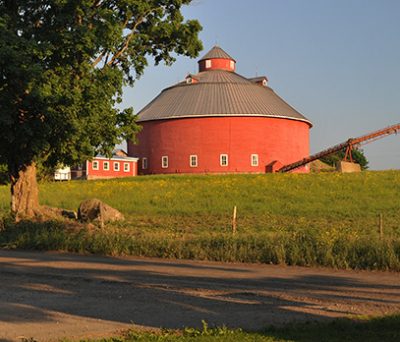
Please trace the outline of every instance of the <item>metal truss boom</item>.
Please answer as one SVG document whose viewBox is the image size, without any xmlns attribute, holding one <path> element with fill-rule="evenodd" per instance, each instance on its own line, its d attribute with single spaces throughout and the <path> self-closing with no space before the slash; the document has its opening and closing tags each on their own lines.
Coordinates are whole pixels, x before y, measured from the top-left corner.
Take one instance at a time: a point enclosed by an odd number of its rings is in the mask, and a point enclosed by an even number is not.
<svg viewBox="0 0 400 342">
<path fill-rule="evenodd" d="M 315 160 L 322 158 L 339 151 L 345 150 L 345 155 L 344 160 L 348 160 L 352 162 L 352 155 L 351 151 L 359 146 L 372 142 L 385 137 L 389 135 L 396 134 L 400 131 L 400 124 L 396 124 L 370 133 L 356 138 L 351 138 L 344 142 L 333 146 L 329 148 L 293 163 L 284 166 L 280 168 L 277 172 L 288 172 L 305 165 Z"/>
</svg>

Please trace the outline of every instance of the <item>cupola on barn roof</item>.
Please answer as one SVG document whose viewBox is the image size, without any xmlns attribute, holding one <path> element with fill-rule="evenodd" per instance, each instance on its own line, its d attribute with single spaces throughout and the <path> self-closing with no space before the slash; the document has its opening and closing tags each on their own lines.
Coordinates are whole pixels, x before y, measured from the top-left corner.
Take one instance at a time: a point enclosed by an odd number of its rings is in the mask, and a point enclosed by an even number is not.
<svg viewBox="0 0 400 342">
<path fill-rule="evenodd" d="M 236 62 L 232 57 L 221 48 L 218 46 L 214 46 L 213 48 L 200 59 L 199 62 L 204 60 L 211 59 L 227 59 L 232 60 Z"/>
<path fill-rule="evenodd" d="M 235 71 L 236 65 L 236 61 L 227 53 L 223 49 L 218 46 L 214 46 L 211 50 L 198 61 L 199 65 L 199 71 L 201 72 L 211 70 L 218 70 Z"/>
<path fill-rule="evenodd" d="M 254 78 L 247 78 L 235 73 L 236 61 L 220 47 L 215 46 L 199 60 L 199 73 L 187 76 L 186 80 L 163 90 L 159 95 L 139 112 L 138 122 L 184 118 L 207 117 L 227 117 L 231 116 L 254 117 L 270 117 L 302 121 L 312 125 L 308 119 L 278 96 L 267 84 L 268 80 L 265 76 Z"/>
</svg>

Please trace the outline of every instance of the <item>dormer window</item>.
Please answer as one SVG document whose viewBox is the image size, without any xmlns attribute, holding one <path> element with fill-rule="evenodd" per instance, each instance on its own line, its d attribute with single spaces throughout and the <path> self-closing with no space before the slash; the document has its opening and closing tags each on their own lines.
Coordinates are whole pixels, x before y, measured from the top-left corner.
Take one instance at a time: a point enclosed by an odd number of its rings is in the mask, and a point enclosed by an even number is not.
<svg viewBox="0 0 400 342">
<path fill-rule="evenodd" d="M 231 70 L 234 70 L 235 68 L 235 63 L 232 59 L 230 62 L 230 66 Z"/>
<path fill-rule="evenodd" d="M 212 61 L 210 60 L 206 60 L 205 65 L 205 66 L 207 69 L 212 67 Z"/>
<path fill-rule="evenodd" d="M 194 76 L 193 78 L 193 75 L 190 74 L 186 77 L 185 82 L 186 80 L 186 84 L 193 84 L 198 82 L 198 78 L 197 80 Z"/>
<path fill-rule="evenodd" d="M 267 87 L 268 83 L 268 81 L 267 77 L 263 76 L 259 77 L 257 77 L 249 78 L 248 80 L 260 86 Z"/>
</svg>

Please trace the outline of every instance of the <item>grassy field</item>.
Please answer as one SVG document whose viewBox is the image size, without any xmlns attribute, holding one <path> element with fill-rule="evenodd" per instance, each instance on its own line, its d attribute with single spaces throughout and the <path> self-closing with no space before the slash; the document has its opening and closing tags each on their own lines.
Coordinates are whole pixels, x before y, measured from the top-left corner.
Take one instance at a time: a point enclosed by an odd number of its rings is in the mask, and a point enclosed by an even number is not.
<svg viewBox="0 0 400 342">
<path fill-rule="evenodd" d="M 160 342 L 190 342 L 194 341 L 207 342 L 234 342 L 238 341 L 249 342 L 332 342 L 352 341 L 355 342 L 374 342 L 379 341 L 392 342 L 396 342 L 400 340 L 400 315 L 386 316 L 386 317 L 355 319 L 340 319 L 329 322 L 313 322 L 287 325 L 279 328 L 274 327 L 268 328 L 261 332 L 244 332 L 241 330 L 232 330 L 225 328 L 210 328 L 205 325 L 203 329 L 199 330 L 191 329 L 186 329 L 182 331 L 163 331 L 160 333 L 147 333 L 131 331 L 123 337 L 98 340 L 96 342 L 132 342 L 137 341 Z"/>
<path fill-rule="evenodd" d="M 385 171 L 354 174 L 326 173 L 305 175 L 297 174 L 170 176 L 151 176 L 117 180 L 99 181 L 76 181 L 61 183 L 44 183 L 40 185 L 41 204 L 76 210 L 81 201 L 88 198 L 98 198 L 118 209 L 126 216 L 126 221 L 121 224 L 108 226 L 104 229 L 95 229 L 80 231 L 65 229 L 65 223 L 50 223 L 43 226 L 24 223 L 0 234 L 0 246 L 9 247 L 52 249 L 111 254 L 126 254 L 162 257 L 293 264 L 300 265 L 321 265 L 345 268 L 400 269 L 400 171 Z M 8 213 L 9 191 L 7 187 L 0 187 L 0 213 Z M 233 235 L 231 227 L 232 213 L 234 205 L 238 209 L 237 234 Z M 383 236 L 379 228 L 379 214 L 383 219 Z"/>
</svg>

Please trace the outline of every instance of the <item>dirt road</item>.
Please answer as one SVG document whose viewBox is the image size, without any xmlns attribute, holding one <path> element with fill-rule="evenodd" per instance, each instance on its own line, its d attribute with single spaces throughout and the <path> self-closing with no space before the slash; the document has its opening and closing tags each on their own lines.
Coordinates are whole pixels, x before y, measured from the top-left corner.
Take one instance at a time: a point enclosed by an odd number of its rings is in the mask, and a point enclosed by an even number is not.
<svg viewBox="0 0 400 342">
<path fill-rule="evenodd" d="M 361 272 L 265 265 L 238 264 L 130 258 L 113 258 L 52 253 L 17 252 L 0 250 L 0 341 L 15 341 L 24 337 L 32 337 L 39 341 L 47 341 L 65 337 L 97 337 L 109 335 L 130 327 L 155 328 L 161 327 L 178 328 L 185 326 L 200 326 L 202 318 L 212 325 L 225 325 L 247 329 L 260 329 L 272 323 L 277 324 L 289 321 L 310 320 L 347 316 L 353 314 L 386 314 L 400 311 L 400 274 L 385 272 Z"/>
</svg>

